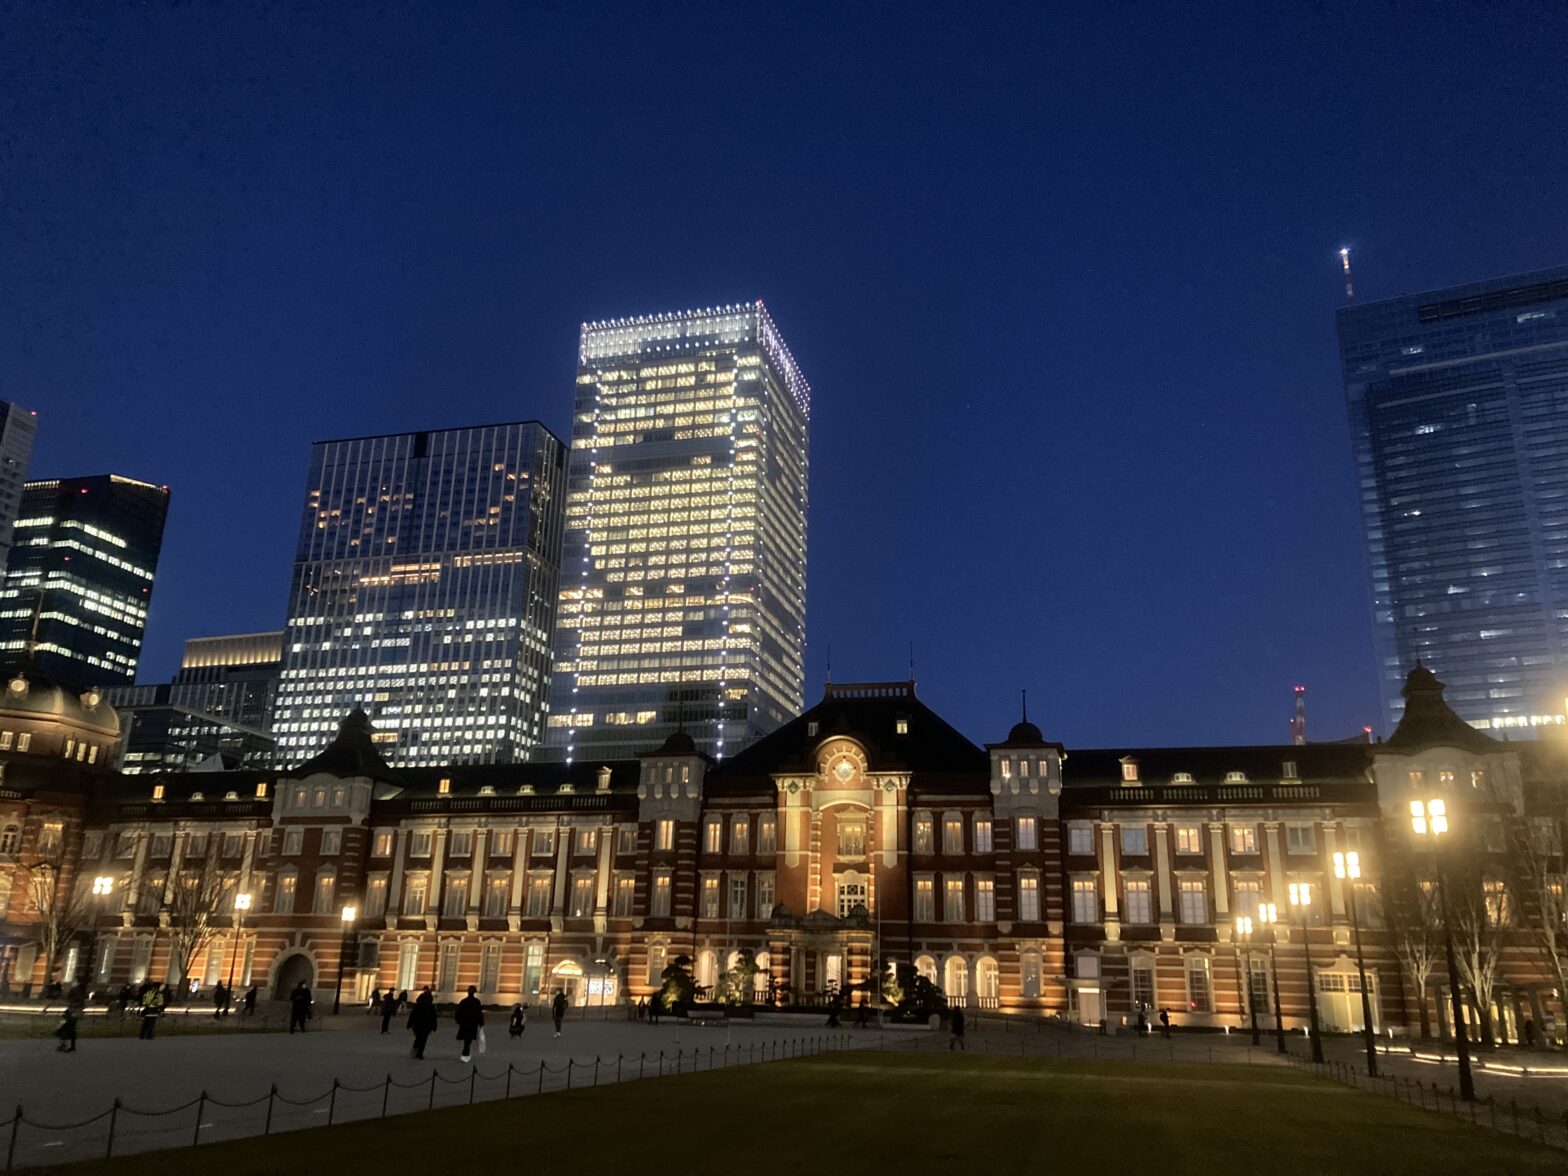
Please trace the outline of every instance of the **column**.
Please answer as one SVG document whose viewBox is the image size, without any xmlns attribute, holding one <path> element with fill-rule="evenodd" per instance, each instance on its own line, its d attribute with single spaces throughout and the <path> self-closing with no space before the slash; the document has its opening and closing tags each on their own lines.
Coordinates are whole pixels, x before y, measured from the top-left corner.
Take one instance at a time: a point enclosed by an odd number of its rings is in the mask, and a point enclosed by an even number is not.
<svg viewBox="0 0 1568 1176">
<path fill-rule="evenodd" d="M 1160 923 L 1169 923 L 1174 922 L 1170 875 L 1169 825 L 1164 823 L 1155 823 L 1150 830 L 1155 841 L 1155 866 L 1157 881 Z"/>
<path fill-rule="evenodd" d="M 528 830 L 520 826 L 514 831 L 513 838 L 514 853 L 511 864 L 512 871 L 510 900 L 508 910 L 508 927 L 511 932 L 519 932 L 527 876 L 528 848 Z"/>
<path fill-rule="evenodd" d="M 1331 825 L 1324 825 L 1324 862 L 1327 867 L 1324 871 L 1333 923 L 1343 922 L 1346 917 L 1346 905 L 1344 889 L 1348 879 L 1344 883 L 1337 877 L 1333 868 L 1333 854 L 1337 848 L 1337 830 Z"/>
<path fill-rule="evenodd" d="M 1217 924 L 1223 924 L 1229 922 L 1228 871 L 1226 862 L 1225 829 L 1223 824 L 1210 825 L 1211 887 L 1214 897 Z"/>
<path fill-rule="evenodd" d="M 393 830 L 394 836 L 392 851 L 392 869 L 388 886 L 385 922 L 387 929 L 395 929 L 397 916 L 401 905 L 401 889 L 404 867 L 404 850 L 405 830 L 400 826 Z"/>
<path fill-rule="evenodd" d="M 595 906 L 594 911 L 594 929 L 596 934 L 603 935 L 607 930 L 608 908 L 610 897 L 611 865 L 613 861 L 615 830 L 613 824 L 604 824 L 599 829 L 597 849 Z"/>
<path fill-rule="evenodd" d="M 1100 827 L 1101 841 L 1101 887 L 1106 921 L 1118 920 L 1119 885 L 1117 885 L 1116 862 L 1115 827 L 1107 822 Z"/>
</svg>

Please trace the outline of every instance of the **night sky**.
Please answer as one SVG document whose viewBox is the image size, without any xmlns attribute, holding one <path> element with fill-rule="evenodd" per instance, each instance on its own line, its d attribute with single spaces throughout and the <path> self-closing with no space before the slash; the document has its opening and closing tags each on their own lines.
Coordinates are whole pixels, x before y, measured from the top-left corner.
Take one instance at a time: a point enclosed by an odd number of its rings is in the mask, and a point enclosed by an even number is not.
<svg viewBox="0 0 1568 1176">
<path fill-rule="evenodd" d="M 7 4 L 0 29 L 0 395 L 41 413 L 32 477 L 117 471 L 173 488 L 141 680 L 167 680 L 187 636 L 281 627 L 311 440 L 537 417 L 568 436 L 578 323 L 584 320 L 764 298 L 813 385 L 807 702 L 818 698 L 829 657 L 835 681 L 904 678 L 912 640 L 923 697 L 978 742 L 1003 738 L 1027 687 L 1031 718 L 1068 746 L 1284 741 L 1295 682 L 1308 685 L 1310 736 L 1338 739 L 1377 719 L 1368 605 L 1332 317 L 1343 298 L 1335 249 L 1352 245 L 1362 300 L 1568 262 L 1568 9 L 1544 4 L 1168 5 L 389 5 L 135 4 Z"/>
</svg>

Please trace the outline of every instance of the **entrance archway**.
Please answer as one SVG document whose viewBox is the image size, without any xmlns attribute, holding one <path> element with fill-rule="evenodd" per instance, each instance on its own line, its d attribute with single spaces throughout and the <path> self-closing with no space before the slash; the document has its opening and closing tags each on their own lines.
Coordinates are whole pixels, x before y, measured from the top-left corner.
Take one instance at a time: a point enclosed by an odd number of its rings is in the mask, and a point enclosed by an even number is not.
<svg viewBox="0 0 1568 1176">
<path fill-rule="evenodd" d="M 583 981 L 584 974 L 582 966 L 574 960 L 565 960 L 558 964 L 552 971 L 552 987 L 565 993 L 568 1003 L 575 1006 L 585 1003 L 586 990 Z"/>
<path fill-rule="evenodd" d="M 314 984 L 314 967 L 309 957 L 301 953 L 295 953 L 282 960 L 276 969 L 273 997 L 278 1000 L 285 1000 L 302 980 L 308 987 Z"/>
</svg>

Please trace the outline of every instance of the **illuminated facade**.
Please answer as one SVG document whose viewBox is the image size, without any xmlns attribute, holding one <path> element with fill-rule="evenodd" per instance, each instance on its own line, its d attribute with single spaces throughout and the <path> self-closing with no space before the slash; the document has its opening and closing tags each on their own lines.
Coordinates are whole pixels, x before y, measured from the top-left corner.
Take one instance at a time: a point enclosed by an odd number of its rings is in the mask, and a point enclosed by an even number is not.
<svg viewBox="0 0 1568 1176">
<path fill-rule="evenodd" d="M 14 525 L 19 516 L 25 479 L 37 428 L 37 414 L 8 402 L 0 401 L 0 571 L 5 567 L 11 549 Z"/>
<path fill-rule="evenodd" d="M 11 665 L 27 664 L 76 689 L 131 683 L 136 674 L 169 500 L 169 489 L 114 475 L 26 482 L 4 582 L 0 587 L 0 660 Z"/>
<path fill-rule="evenodd" d="M 556 437 L 537 421 L 316 443 L 298 544 L 273 728 L 282 764 L 312 755 L 332 734 L 344 712 L 361 705 L 374 716 L 388 761 L 402 765 L 501 762 L 522 758 L 541 741 L 549 687 L 550 643 L 558 586 L 566 448 Z"/>
<path fill-rule="evenodd" d="M 176 705 L 261 731 L 269 731 L 282 669 L 282 631 L 194 638 L 185 641 L 181 667 L 170 684 L 170 701 Z"/>
<path fill-rule="evenodd" d="M 1568 266 L 1340 309 L 1338 327 L 1371 586 L 1378 675 L 1389 729 L 1400 719 L 1402 671 L 1419 658 L 1449 683 L 1449 699 L 1460 716 L 1488 730 L 1563 724 L 1568 707 L 1568 501 L 1568 413 Z"/>
<path fill-rule="evenodd" d="M 549 745 L 550 758 L 617 757 L 658 745 L 677 729 L 691 732 L 701 750 L 720 758 L 780 725 L 802 705 L 810 390 L 761 301 L 756 304 L 585 324 L 581 331 Z"/>
<path fill-rule="evenodd" d="M 34 947 L 37 916 L 20 897 L 38 876 L 78 888 L 107 877 L 109 893 L 59 951 L 57 970 L 97 943 L 91 975 L 99 987 L 173 975 L 169 896 L 177 885 L 221 879 L 220 906 L 242 892 L 252 901 L 237 938 L 225 905 L 191 960 L 189 974 L 210 988 L 233 967 L 239 983 L 282 997 L 300 980 L 330 990 L 343 958 L 347 993 L 431 986 L 444 1002 L 474 985 L 489 1004 L 547 1000 L 558 989 L 580 1004 L 632 1000 L 658 992 L 665 966 L 684 955 L 708 994 L 744 952 L 755 964 L 752 999 L 797 1007 L 862 998 L 879 960 L 908 964 L 934 981 L 953 1004 L 1126 1028 L 1166 1007 L 1181 1027 L 1273 1026 L 1275 981 L 1287 1030 L 1310 1023 L 1309 975 L 1325 1030 L 1347 1032 L 1361 1026 L 1359 930 L 1376 1028 L 1410 1035 L 1447 1033 L 1447 977 L 1431 905 L 1433 884 L 1445 885 L 1472 1028 L 1497 1041 L 1520 1041 L 1526 1019 L 1551 1040 L 1562 1038 L 1568 950 L 1561 937 L 1568 742 L 1500 743 L 1466 725 L 1443 702 L 1441 684 L 1420 667 L 1407 677 L 1405 718 L 1386 743 L 1063 750 L 1026 719 L 999 742 L 977 747 L 924 704 L 910 682 L 831 685 L 815 706 L 720 764 L 680 733 L 628 760 L 391 768 L 367 716 L 354 712 L 320 754 L 291 769 L 129 777 L 93 769 L 93 748 L 114 739 L 114 719 L 32 680 L 0 697 L 7 791 L 0 798 L 0 896 L 11 895 L 0 937 L 12 984 L 44 984 L 50 970 Z M 1450 823 L 1441 884 L 1429 840 L 1413 835 L 1409 804 L 1445 799 Z M 1355 853 L 1358 877 L 1337 876 L 1335 854 Z M 354 910 L 345 959 L 342 908 Z"/>
</svg>

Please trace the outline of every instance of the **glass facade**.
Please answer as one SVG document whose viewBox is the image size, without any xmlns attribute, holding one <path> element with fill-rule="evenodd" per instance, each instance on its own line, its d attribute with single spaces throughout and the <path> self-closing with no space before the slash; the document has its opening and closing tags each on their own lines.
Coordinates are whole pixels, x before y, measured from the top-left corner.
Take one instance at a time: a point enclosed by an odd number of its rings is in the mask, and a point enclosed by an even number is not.
<svg viewBox="0 0 1568 1176">
<path fill-rule="evenodd" d="M 19 516 L 25 478 L 36 433 L 37 421 L 36 413 L 8 402 L 0 401 L 0 570 L 6 565 L 12 543 L 14 525 Z"/>
<path fill-rule="evenodd" d="M 548 699 L 551 634 L 558 590 L 567 448 L 537 421 L 316 443 L 314 449 L 297 551 L 273 727 L 282 764 L 306 760 L 330 741 L 345 713 L 360 705 L 373 717 L 380 751 L 394 766 L 522 760 L 541 740 Z"/>
<path fill-rule="evenodd" d="M 1457 713 L 1480 728 L 1507 729 L 1561 723 L 1568 706 L 1568 371 L 1568 267 L 1340 309 L 1337 317 L 1372 593 L 1379 680 L 1389 731 L 1402 715 L 1401 684 L 1418 657 L 1448 685 L 1447 698 Z"/>
<path fill-rule="evenodd" d="M 255 729 L 268 731 L 282 668 L 282 631 L 187 639 L 180 669 L 171 683 L 170 699 L 173 704 Z"/>
<path fill-rule="evenodd" d="M 799 713 L 803 699 L 809 389 L 762 302 L 707 310 L 585 324 L 581 332 L 549 747 L 552 758 L 625 756 L 659 746 L 669 734 L 683 728 L 706 753 L 721 757 Z"/>
<path fill-rule="evenodd" d="M 0 657 L 8 664 L 30 663 L 63 685 L 77 689 L 128 684 L 135 679 L 169 500 L 169 489 L 114 475 L 26 482 L 4 582 L 0 587 Z"/>
</svg>

